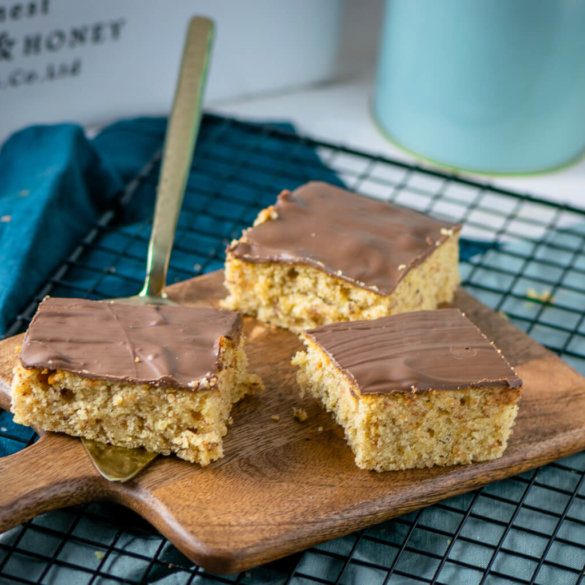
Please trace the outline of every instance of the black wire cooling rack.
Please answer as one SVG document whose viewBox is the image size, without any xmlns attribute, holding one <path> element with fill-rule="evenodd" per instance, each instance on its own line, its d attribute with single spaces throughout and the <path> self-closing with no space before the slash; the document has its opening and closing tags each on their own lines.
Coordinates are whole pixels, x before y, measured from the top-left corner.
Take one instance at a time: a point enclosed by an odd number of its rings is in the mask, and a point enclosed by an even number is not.
<svg viewBox="0 0 585 585">
<path fill-rule="evenodd" d="M 159 583 L 164 584 L 329 584 L 384 585 L 430 583 L 475 585 L 508 583 L 558 585 L 583 583 L 585 566 L 585 452 L 313 548 L 235 576 L 212 575 L 190 562 L 138 515 L 112 504 L 90 504 L 45 514 L 0 536 L 0 583 L 115 584 Z M 463 222 L 461 268 L 465 288 L 585 374 L 585 211 L 353 150 L 346 147 L 301 137 L 272 126 L 255 125 L 215 116 L 206 116 L 180 219 L 176 245 L 171 260 L 170 281 L 179 281 L 222 266 L 225 244 L 253 221 L 258 209 L 272 202 L 279 191 L 313 179 L 340 181 L 353 190 Z M 107 212 L 16 320 L 9 334 L 25 329 L 38 301 L 46 294 L 100 298 L 134 294 L 140 287 L 150 227 L 150 212 L 160 162 L 157 156 L 132 183 L 116 208 Z M 34 433 L 13 424 L 8 413 L 0 413 L 0 444 L 8 454 L 34 442 Z M 149 211 L 142 221 L 127 220 L 138 208 Z"/>
</svg>

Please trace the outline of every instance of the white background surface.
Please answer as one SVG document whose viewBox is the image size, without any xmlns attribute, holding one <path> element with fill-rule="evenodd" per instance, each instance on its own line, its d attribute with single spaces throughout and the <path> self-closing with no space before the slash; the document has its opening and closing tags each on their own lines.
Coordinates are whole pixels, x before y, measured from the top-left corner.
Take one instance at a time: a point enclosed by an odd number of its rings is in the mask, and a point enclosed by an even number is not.
<svg viewBox="0 0 585 585">
<path fill-rule="evenodd" d="M 89 125 L 100 125 L 120 118 L 169 112 L 189 18 L 196 14 L 208 16 L 216 23 L 212 55 L 207 85 L 207 98 L 217 99 L 294 87 L 334 77 L 336 70 L 342 0 L 221 0 L 25 0 L 0 0 L 0 142 L 12 131 L 31 124 L 74 121 Z M 30 16 L 30 6 L 38 8 Z"/>
<path fill-rule="evenodd" d="M 209 108 L 216 112 L 239 117 L 261 120 L 274 119 L 288 120 L 295 123 L 299 132 L 319 139 L 340 143 L 372 153 L 409 161 L 414 159 L 393 146 L 383 137 L 375 126 L 369 110 L 374 88 L 375 70 L 383 4 L 380 0 L 346 0 L 339 58 L 338 76 L 334 81 L 312 87 L 252 98 L 209 103 Z M 473 175 L 475 179 L 523 193 L 528 193 L 585 208 L 585 158 L 578 163 L 562 171 L 529 177 L 484 177 Z"/>
<path fill-rule="evenodd" d="M 377 154 L 409 161 L 414 160 L 386 141 L 375 126 L 370 112 L 384 0 L 249 0 L 245 5 L 238 0 L 172 0 L 104 0 L 98 5 L 90 0 L 46 0 L 51 7 L 49 15 L 10 23 L 9 32 L 17 42 L 14 48 L 15 60 L 28 26 L 35 33 L 106 20 L 117 15 L 126 19 L 121 40 L 98 47 L 81 47 L 85 76 L 62 80 L 58 83 L 33 85 L 11 94 L 9 89 L 0 94 L 0 140 L 7 131 L 35 122 L 74 120 L 91 126 L 100 126 L 120 117 L 168 114 L 178 66 L 186 15 L 196 12 L 211 14 L 217 21 L 217 32 L 205 105 L 207 109 L 232 116 L 257 120 L 284 120 L 293 122 L 300 133 Z M 564 171 L 532 177 L 475 178 L 524 193 L 528 193 L 585 208 L 585 159 Z M 108 85 L 91 75 L 91 71 L 115 76 L 120 59 L 130 61 L 136 78 L 118 79 L 113 86 L 116 99 L 107 93 Z M 66 46 L 62 51 L 23 59 L 31 67 L 44 59 L 64 60 L 71 52 Z M 298 87 L 309 80 L 325 77 L 331 81 L 310 86 Z M 221 96 L 250 94 L 254 96 L 220 101 Z M 161 23 L 154 38 L 149 32 L 154 22 Z M 3 60 L 7 72 L 17 62 Z M 337 27 L 341 2 L 341 30 Z M 19 98 L 11 104 L 8 95 Z M 56 94 L 65 90 L 65 99 Z M 286 87 L 280 90 L 265 88 Z"/>
</svg>

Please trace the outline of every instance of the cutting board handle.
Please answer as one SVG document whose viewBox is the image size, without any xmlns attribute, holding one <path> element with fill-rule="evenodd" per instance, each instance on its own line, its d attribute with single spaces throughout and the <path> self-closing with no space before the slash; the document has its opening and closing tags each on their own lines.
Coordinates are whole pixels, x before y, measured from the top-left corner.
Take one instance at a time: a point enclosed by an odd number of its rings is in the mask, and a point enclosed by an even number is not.
<svg viewBox="0 0 585 585">
<path fill-rule="evenodd" d="M 86 502 L 98 498 L 102 479 L 94 468 L 79 441 L 63 436 L 49 434 L 43 436 L 34 444 L 12 455 L 0 458 L 0 533 L 9 529 L 37 515 L 54 509 Z"/>
</svg>

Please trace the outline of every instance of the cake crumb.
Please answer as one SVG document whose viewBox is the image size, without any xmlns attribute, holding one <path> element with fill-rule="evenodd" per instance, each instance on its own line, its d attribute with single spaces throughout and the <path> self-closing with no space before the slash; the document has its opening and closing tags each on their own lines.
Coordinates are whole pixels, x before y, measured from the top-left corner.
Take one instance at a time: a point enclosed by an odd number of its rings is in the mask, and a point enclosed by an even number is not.
<svg viewBox="0 0 585 585">
<path fill-rule="evenodd" d="M 299 422 L 303 422 L 308 419 L 308 415 L 305 409 L 296 407 L 293 406 L 293 415 Z"/>
<path fill-rule="evenodd" d="M 102 560 L 105 556 L 105 553 L 102 551 L 97 550 L 93 552 L 95 556 L 98 560 Z"/>
<path fill-rule="evenodd" d="M 540 293 L 536 290 L 532 288 L 528 288 L 526 292 L 527 297 L 532 300 L 538 300 L 544 304 L 553 305 L 555 299 L 550 290 L 544 290 Z"/>
<path fill-rule="evenodd" d="M 134 360 L 135 363 L 140 363 L 141 361 L 139 357 L 137 355 Z"/>
<path fill-rule="evenodd" d="M 9 223 L 11 220 L 12 219 L 10 215 L 3 215 L 5 216 L 1 216 L 0 221 L 4 223 Z"/>
<path fill-rule="evenodd" d="M 273 414 L 271 417 L 272 420 L 276 422 L 279 422 L 280 420 L 280 415 L 276 414 Z"/>
<path fill-rule="evenodd" d="M 323 430 L 324 430 L 322 426 L 319 426 L 317 429 L 318 432 L 323 432 Z"/>
<path fill-rule="evenodd" d="M 441 228 L 440 231 L 441 235 L 448 236 L 452 236 L 453 234 L 454 233 L 452 229 L 448 228 Z"/>
<path fill-rule="evenodd" d="M 398 266 L 398 270 L 400 271 L 404 271 L 406 268 L 406 264 L 401 264 Z"/>
</svg>

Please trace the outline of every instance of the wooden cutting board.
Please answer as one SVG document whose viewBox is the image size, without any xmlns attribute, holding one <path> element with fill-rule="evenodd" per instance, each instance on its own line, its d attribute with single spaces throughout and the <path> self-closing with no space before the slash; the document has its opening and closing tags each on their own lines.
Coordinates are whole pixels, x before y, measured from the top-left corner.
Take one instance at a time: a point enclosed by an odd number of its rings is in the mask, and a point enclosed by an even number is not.
<svg viewBox="0 0 585 585">
<path fill-rule="evenodd" d="M 251 370 L 263 375 L 267 392 L 246 399 L 233 409 L 234 423 L 225 441 L 225 457 L 204 469 L 172 457 L 160 457 L 129 484 L 108 483 L 95 470 L 78 439 L 47 432 L 36 444 L 0 460 L 0 532 L 45 511 L 102 498 L 126 505 L 146 518 L 185 554 L 208 570 L 223 573 L 240 571 L 489 483 L 585 449 L 585 379 L 554 355 L 461 289 L 454 302 L 498 344 L 524 381 L 518 419 L 508 449 L 501 459 L 473 465 L 397 472 L 374 473 L 356 468 L 340 427 L 310 398 L 299 399 L 294 372 L 288 361 L 300 345 L 295 335 L 247 319 L 248 349 Z M 170 287 L 170 296 L 182 304 L 213 304 L 224 295 L 220 271 Z M 0 407 L 9 409 L 9 383 L 20 337 L 0 342 Z M 309 418 L 300 424 L 291 414 L 293 405 L 306 408 Z M 279 423 L 271 419 L 272 415 L 280 415 Z"/>
</svg>

